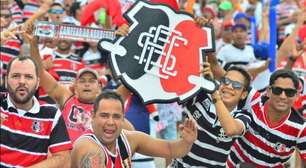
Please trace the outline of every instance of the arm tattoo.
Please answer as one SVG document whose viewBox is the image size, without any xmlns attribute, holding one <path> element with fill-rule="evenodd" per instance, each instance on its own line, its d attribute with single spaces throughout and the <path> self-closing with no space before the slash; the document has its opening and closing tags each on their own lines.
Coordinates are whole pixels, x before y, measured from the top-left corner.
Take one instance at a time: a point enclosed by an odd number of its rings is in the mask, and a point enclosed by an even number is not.
<svg viewBox="0 0 306 168">
<path fill-rule="evenodd" d="M 103 161 L 103 157 L 101 153 L 99 152 L 94 153 L 90 152 L 91 153 L 88 153 L 83 157 L 81 161 L 81 166 L 79 167 L 84 168 L 102 168 L 100 167 L 104 168 L 105 166 Z"/>
</svg>

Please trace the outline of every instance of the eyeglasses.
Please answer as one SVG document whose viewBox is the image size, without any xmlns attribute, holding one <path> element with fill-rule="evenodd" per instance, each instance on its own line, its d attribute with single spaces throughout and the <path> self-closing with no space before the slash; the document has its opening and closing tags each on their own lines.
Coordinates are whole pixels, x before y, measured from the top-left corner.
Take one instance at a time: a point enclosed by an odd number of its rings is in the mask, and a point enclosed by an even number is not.
<svg viewBox="0 0 306 168">
<path fill-rule="evenodd" d="M 220 81 L 222 85 L 223 84 L 227 85 L 232 84 L 233 89 L 239 90 L 243 88 L 243 84 L 237 81 L 234 81 L 226 77 L 222 77 Z"/>
<path fill-rule="evenodd" d="M 281 95 L 284 90 L 286 96 L 288 97 L 292 97 L 296 95 L 297 91 L 296 89 L 288 88 L 282 88 L 274 86 L 269 87 L 272 89 L 272 93 L 276 95 Z"/>
<path fill-rule="evenodd" d="M 62 9 L 51 9 L 50 8 L 49 13 L 54 14 L 63 14 L 64 12 L 64 10 Z"/>
</svg>

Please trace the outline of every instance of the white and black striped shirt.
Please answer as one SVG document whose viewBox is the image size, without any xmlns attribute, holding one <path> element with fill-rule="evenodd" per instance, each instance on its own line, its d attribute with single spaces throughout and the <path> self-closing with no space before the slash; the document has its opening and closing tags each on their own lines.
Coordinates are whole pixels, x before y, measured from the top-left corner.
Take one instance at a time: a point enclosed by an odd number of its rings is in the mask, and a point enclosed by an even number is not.
<svg viewBox="0 0 306 168">
<path fill-rule="evenodd" d="M 198 127 L 198 138 L 194 143 L 190 152 L 183 158 L 177 159 L 173 162 L 171 166 L 176 168 L 185 167 L 210 167 L 212 168 L 225 167 L 227 158 L 230 151 L 231 145 L 232 147 L 234 137 L 230 137 L 226 136 L 224 131 L 219 122 L 216 113 L 216 109 L 209 95 L 202 91 L 197 96 L 190 100 L 185 104 L 185 111 L 191 115 L 197 121 Z M 247 130 L 249 123 L 251 119 L 247 112 L 240 110 L 232 110 L 231 115 L 236 119 L 237 119 L 243 123 Z"/>
</svg>

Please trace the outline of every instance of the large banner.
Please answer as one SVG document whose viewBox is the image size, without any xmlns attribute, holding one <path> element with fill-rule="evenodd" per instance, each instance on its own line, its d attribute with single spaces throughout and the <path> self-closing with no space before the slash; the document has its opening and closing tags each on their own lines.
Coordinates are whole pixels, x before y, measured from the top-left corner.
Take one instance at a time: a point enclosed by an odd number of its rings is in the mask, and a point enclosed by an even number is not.
<svg viewBox="0 0 306 168">
<path fill-rule="evenodd" d="M 216 89 L 216 85 L 214 81 L 206 80 L 201 74 L 201 64 L 205 59 L 204 51 L 214 51 L 214 46 L 213 29 L 210 27 L 199 28 L 194 21 L 192 16 L 183 12 L 177 13 L 168 6 L 156 4 L 152 4 L 142 1 L 137 1 L 124 15 L 130 25 L 130 32 L 128 36 L 124 37 L 119 37 L 112 41 L 102 39 L 98 48 L 110 51 L 111 58 L 110 61 L 113 73 L 116 77 L 120 78 L 124 85 L 141 97 L 144 103 L 163 102 L 170 102 L 177 101 L 181 103 L 187 100 L 202 89 L 204 89 L 208 92 L 212 92 Z"/>
</svg>

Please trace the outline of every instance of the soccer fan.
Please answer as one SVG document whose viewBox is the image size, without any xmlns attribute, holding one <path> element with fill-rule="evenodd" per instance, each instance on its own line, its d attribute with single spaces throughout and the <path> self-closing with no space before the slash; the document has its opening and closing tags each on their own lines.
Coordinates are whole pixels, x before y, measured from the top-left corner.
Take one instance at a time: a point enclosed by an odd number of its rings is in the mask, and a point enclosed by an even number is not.
<svg viewBox="0 0 306 168">
<path fill-rule="evenodd" d="M 100 92 L 101 88 L 101 84 L 99 82 L 99 76 L 96 71 L 88 68 L 84 68 L 78 71 L 76 78 L 73 85 L 73 90 L 70 89 L 56 81 L 43 67 L 41 58 L 39 54 L 37 43 L 37 39 L 32 36 L 27 32 L 24 36 L 30 41 L 31 49 L 31 56 L 36 60 L 39 65 L 39 69 L 41 81 L 41 85 L 52 99 L 57 103 L 62 110 L 63 115 L 68 131 L 71 141 L 74 142 L 85 130 L 89 128 L 91 120 L 90 116 L 91 116 L 94 101 L 96 97 Z M 127 34 L 127 31 L 121 29 L 125 29 L 128 27 L 122 27 L 118 29 L 118 34 L 122 34 L 122 30 Z M 126 94 L 124 92 L 120 92 L 120 88 L 119 91 L 122 95 Z"/>
<path fill-rule="evenodd" d="M 250 116 L 245 111 L 238 107 L 238 103 L 246 97 L 248 92 L 247 90 L 250 84 L 250 80 L 251 78 L 247 71 L 238 67 L 231 67 L 220 80 L 220 89 L 211 95 L 206 93 L 205 91 L 202 91 L 184 105 L 184 110 L 197 121 L 198 129 L 198 138 L 194 143 L 189 153 L 181 159 L 175 159 L 170 167 L 176 168 L 191 167 L 213 167 L 211 168 L 225 167 L 227 157 L 230 152 L 231 146 L 235 137 L 242 136 L 246 131 L 251 120 Z M 209 64 L 205 62 L 204 74 L 212 77 L 212 75 Z"/>
<path fill-rule="evenodd" d="M 250 163 L 257 167 L 283 167 L 286 162 L 288 162 L 296 147 L 299 151 L 304 164 L 306 160 L 306 124 L 304 118 L 292 107 L 297 97 L 298 79 L 296 75 L 290 70 L 281 69 L 276 71 L 271 75 L 267 92 L 267 96 L 264 101 L 263 97 L 257 92 L 253 90 L 250 91 L 247 101 L 246 106 L 252 116 L 252 120 L 248 133 L 247 131 L 243 137 L 237 139 L 233 145 L 227 163 L 228 168 L 235 167 L 242 162 Z"/>
<path fill-rule="evenodd" d="M 92 129 L 78 139 L 75 144 L 72 153 L 72 167 L 78 168 L 81 167 L 101 167 L 112 168 L 110 167 L 126 168 L 131 167 L 131 157 L 136 152 L 152 156 L 174 158 L 184 156 L 190 149 L 194 140 L 197 138 L 197 130 L 195 122 L 191 119 L 185 121 L 184 125 L 181 125 L 181 138 L 175 141 L 167 141 L 159 139 L 155 139 L 144 133 L 136 131 L 131 131 L 123 130 L 122 126 L 124 119 L 124 104 L 122 98 L 117 93 L 110 91 L 103 91 L 97 98 L 94 104 L 94 109 L 92 119 Z"/>
<path fill-rule="evenodd" d="M 0 144 L 0 150 L 1 154 L 0 167 L 51 167 L 70 167 L 70 151 L 72 147 L 71 145 L 63 118 L 59 109 L 53 106 L 40 104 L 37 99 L 33 96 L 39 85 L 40 79 L 39 80 L 38 68 L 34 60 L 30 57 L 15 57 L 8 63 L 7 79 L 6 81 L 8 93 L 6 99 L 1 99 L 0 120 L 1 125 Z M 48 151 L 50 151 L 52 155 L 48 156 Z"/>
</svg>

